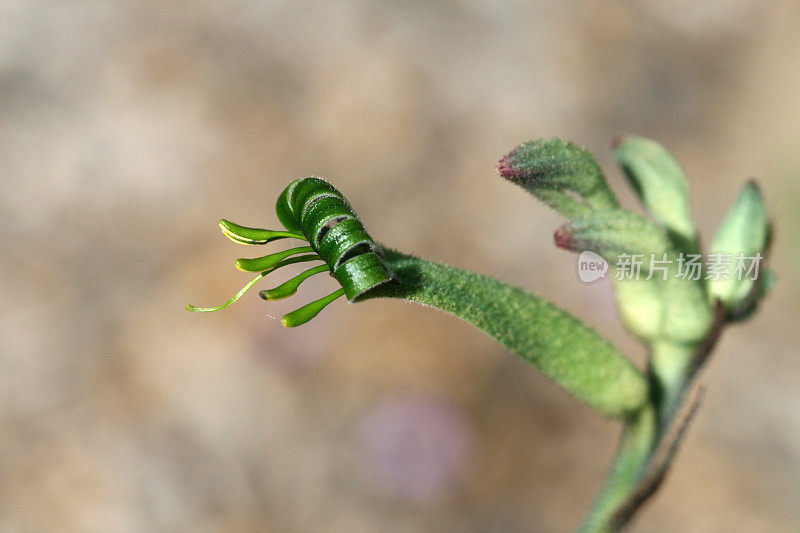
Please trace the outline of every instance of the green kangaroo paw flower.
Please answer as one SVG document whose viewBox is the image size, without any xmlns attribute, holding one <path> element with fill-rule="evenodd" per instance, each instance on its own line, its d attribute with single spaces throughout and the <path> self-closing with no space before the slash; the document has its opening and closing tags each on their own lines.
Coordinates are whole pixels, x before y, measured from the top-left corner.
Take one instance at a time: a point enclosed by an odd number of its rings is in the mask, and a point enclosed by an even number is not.
<svg viewBox="0 0 800 533">
<path fill-rule="evenodd" d="M 321 265 L 307 270 L 287 281 L 275 288 L 261 291 L 260 296 L 266 300 L 277 300 L 286 298 L 295 294 L 300 284 L 310 277 L 316 274 L 331 271 L 327 265 Z"/>
<path fill-rule="evenodd" d="M 271 269 L 288 257 L 309 252 L 314 252 L 313 247 L 298 247 L 257 258 L 250 259 L 244 258 L 237 259 L 236 264 L 237 268 L 243 271 L 253 272 L 267 270 Z"/>
<path fill-rule="evenodd" d="M 688 389 L 727 322 L 748 316 L 775 281 L 773 272 L 764 266 L 756 279 L 732 280 L 730 275 L 710 279 L 713 268 L 700 256 L 697 233 L 691 219 L 686 178 L 674 157 L 657 142 L 631 136 L 615 143 L 615 156 L 652 219 L 622 209 L 590 152 L 576 144 L 558 139 L 542 139 L 520 145 L 499 161 L 497 172 L 571 220 L 554 233 L 556 244 L 571 251 L 591 251 L 588 268 L 605 274 L 611 262 L 616 301 L 625 326 L 648 345 L 648 367 L 646 376 L 608 341 L 574 316 L 538 296 L 489 277 L 386 249 L 375 243 L 351 206 L 339 191 L 324 179 L 309 176 L 292 181 L 278 198 L 275 210 L 286 231 L 249 228 L 222 219 L 219 225 L 226 237 L 242 245 L 266 244 L 278 239 L 298 238 L 310 244 L 253 259 L 238 259 L 238 269 L 261 272 L 224 305 L 206 308 L 187 306 L 190 311 L 213 312 L 230 306 L 270 272 L 290 264 L 315 260 L 324 262 L 271 289 L 260 291 L 263 299 L 274 300 L 293 296 L 306 278 L 327 271 L 341 285 L 334 292 L 286 314 L 281 321 L 287 328 L 305 324 L 342 295 L 351 303 L 374 298 L 394 298 L 436 308 L 474 325 L 599 413 L 622 420 L 624 429 L 617 457 L 605 487 L 581 532 L 620 531 L 662 482 L 692 415 L 677 419 Z M 760 257 L 768 255 L 771 228 L 759 188 L 751 182 L 740 195 L 712 244 L 709 256 L 741 253 Z"/>
<path fill-rule="evenodd" d="M 329 295 L 307 304 L 300 308 L 285 315 L 282 319 L 282 324 L 286 327 L 296 327 L 306 323 L 315 317 L 323 309 L 335 300 L 345 294 L 344 289 L 339 289 Z"/>
<path fill-rule="evenodd" d="M 245 245 L 262 245 L 277 240 L 287 238 L 293 238 L 306 240 L 302 233 L 283 231 L 278 231 L 263 229 L 244 227 L 221 218 L 219 226 L 224 235 L 234 242 Z"/>
<path fill-rule="evenodd" d="M 241 258 L 236 261 L 236 267 L 243 271 L 254 272 L 263 271 L 261 276 L 287 264 L 316 260 L 324 261 L 326 265 L 310 269 L 275 288 L 260 292 L 263 298 L 269 300 L 285 298 L 294 294 L 301 283 L 310 276 L 328 270 L 342 287 L 335 294 L 338 298 L 340 290 L 352 303 L 383 284 L 395 282 L 396 278 L 384 260 L 382 248 L 374 242 L 347 201 L 335 187 L 321 178 L 310 177 L 293 180 L 283 191 L 276 202 L 276 215 L 287 230 L 281 231 L 245 227 L 223 219 L 218 223 L 224 235 L 237 243 L 248 245 L 266 244 L 278 239 L 295 238 L 308 241 L 310 246 L 297 247 L 256 258 Z M 284 325 L 299 325 L 312 318 L 335 297 L 331 295 L 290 313 L 284 321 Z M 200 308 L 187 305 L 187 310 L 208 312 L 225 308 L 240 298 L 257 280 L 255 280 L 226 304 L 213 308 Z"/>
</svg>

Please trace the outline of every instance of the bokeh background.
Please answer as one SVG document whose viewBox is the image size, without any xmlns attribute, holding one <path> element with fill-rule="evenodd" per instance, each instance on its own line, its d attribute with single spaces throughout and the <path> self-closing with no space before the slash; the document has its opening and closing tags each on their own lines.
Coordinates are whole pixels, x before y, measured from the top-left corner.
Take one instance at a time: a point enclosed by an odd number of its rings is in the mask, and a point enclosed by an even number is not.
<svg viewBox="0 0 800 533">
<path fill-rule="evenodd" d="M 549 297 L 601 330 L 642 364 L 643 351 L 619 326 L 607 284 L 582 285 L 575 275 L 575 258 L 551 244 L 558 217 L 492 172 L 498 158 L 520 141 L 556 135 L 582 142 L 596 153 L 616 191 L 629 206 L 635 204 L 607 150 L 612 135 L 631 132 L 657 138 L 677 153 L 693 183 L 693 210 L 707 242 L 747 177 L 758 177 L 777 225 L 773 260 L 781 281 L 754 320 L 727 331 L 701 380 L 707 396 L 666 485 L 632 528 L 637 532 L 797 531 L 800 527 L 800 275 L 800 4 L 792 1 L 586 1 L 446 0 L 411 2 L 344 0 L 40 2 L 1 0 L 0 13 L 0 531 L 348 531 L 572 531 L 580 522 L 602 481 L 615 447 L 619 426 L 598 417 L 477 331 L 451 317 L 396 302 L 333 305 L 302 329 L 288 330 L 272 319 L 332 288 L 330 279 L 313 279 L 290 301 L 267 304 L 254 293 L 221 314 L 185 313 L 185 304 L 211 305 L 225 300 L 250 278 L 232 268 L 234 259 L 251 251 L 224 240 L 215 225 L 221 216 L 254 226 L 275 226 L 273 201 L 291 178 L 313 174 L 330 177 L 354 204 L 375 238 L 400 249 L 494 275 Z"/>
</svg>

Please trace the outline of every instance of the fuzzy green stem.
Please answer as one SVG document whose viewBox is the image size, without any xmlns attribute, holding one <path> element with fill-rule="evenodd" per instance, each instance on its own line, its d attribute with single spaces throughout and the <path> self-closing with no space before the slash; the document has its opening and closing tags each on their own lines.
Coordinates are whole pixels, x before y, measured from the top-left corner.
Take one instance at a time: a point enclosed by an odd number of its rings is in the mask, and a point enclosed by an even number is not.
<svg viewBox="0 0 800 533">
<path fill-rule="evenodd" d="M 650 371 L 652 384 L 656 391 L 655 401 L 658 406 L 659 425 L 663 431 L 670 424 L 681 404 L 687 388 L 691 381 L 691 366 L 694 360 L 696 348 L 675 343 L 667 342 L 656 342 L 651 345 L 650 354 Z"/>
<path fill-rule="evenodd" d="M 651 345 L 649 369 L 651 400 L 645 408 L 626 422 L 613 466 L 607 478 L 605 487 L 598 497 L 580 533 L 602 533 L 619 531 L 631 517 L 632 513 L 621 516 L 620 512 L 639 496 L 642 490 L 648 490 L 645 474 L 653 470 L 654 456 L 664 440 L 669 435 L 687 389 L 691 383 L 697 348 L 668 342 L 656 342 Z M 671 455 L 663 464 L 655 466 L 665 472 Z M 648 493 L 640 498 L 641 502 L 647 499 Z M 639 502 L 632 509 L 638 509 Z"/>
<path fill-rule="evenodd" d="M 527 361 L 566 390 L 607 416 L 625 419 L 640 409 L 647 399 L 647 383 L 640 371 L 605 339 L 575 317 L 542 298 L 497 280 L 468 271 L 431 262 L 390 250 L 385 250 L 386 261 L 400 282 L 383 285 L 365 295 L 363 299 L 378 297 L 397 298 L 430 306 L 454 315 L 474 325 L 498 341 L 510 351 Z"/>
<path fill-rule="evenodd" d="M 615 460 L 606 481 L 605 487 L 598 497 L 584 524 L 581 529 L 581 533 L 595 533 L 616 531 L 617 527 L 614 523 L 614 516 L 623 504 L 638 487 L 656 447 L 659 437 L 659 431 L 656 410 L 649 403 L 646 407 L 626 421 Z"/>
</svg>

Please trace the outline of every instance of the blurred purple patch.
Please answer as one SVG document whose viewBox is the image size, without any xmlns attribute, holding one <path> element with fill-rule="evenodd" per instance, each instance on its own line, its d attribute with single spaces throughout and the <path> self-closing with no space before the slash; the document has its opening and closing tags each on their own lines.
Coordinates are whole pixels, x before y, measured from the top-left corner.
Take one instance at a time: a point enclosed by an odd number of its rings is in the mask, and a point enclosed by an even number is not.
<svg viewBox="0 0 800 533">
<path fill-rule="evenodd" d="M 380 491 L 399 498 L 425 503 L 435 500 L 457 484 L 465 471 L 474 441 L 474 433 L 470 422 L 461 411 L 440 400 L 410 396 L 386 401 L 372 408 L 363 419 L 360 427 L 363 455 L 363 467 Z"/>
</svg>

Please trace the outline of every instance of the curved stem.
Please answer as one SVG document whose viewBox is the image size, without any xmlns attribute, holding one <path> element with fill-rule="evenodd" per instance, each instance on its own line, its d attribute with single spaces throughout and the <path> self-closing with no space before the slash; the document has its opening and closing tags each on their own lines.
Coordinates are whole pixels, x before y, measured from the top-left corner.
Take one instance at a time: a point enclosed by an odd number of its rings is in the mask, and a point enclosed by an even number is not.
<svg viewBox="0 0 800 533">
<path fill-rule="evenodd" d="M 616 457 L 603 489 L 595 503 L 580 531 L 583 533 L 608 532 L 617 530 L 614 518 L 617 512 L 640 484 L 658 443 L 659 435 L 656 409 L 650 403 L 625 423 Z"/>
<path fill-rule="evenodd" d="M 638 369 L 608 341 L 575 317 L 542 298 L 492 278 L 385 249 L 386 260 L 400 282 L 383 285 L 364 295 L 364 299 L 379 297 L 397 298 L 430 306 L 454 315 L 476 326 L 495 339 L 510 351 L 526 360 L 559 385 L 605 415 L 624 419 L 640 409 L 647 399 L 647 381 Z"/>
<path fill-rule="evenodd" d="M 705 343 L 694 345 L 658 342 L 652 344 L 647 379 L 621 354 L 593 330 L 568 313 L 539 297 L 494 279 L 385 249 L 386 260 L 400 283 L 383 285 L 366 294 L 363 298 L 386 297 L 397 298 L 430 306 L 454 315 L 473 324 L 534 366 L 562 387 L 602 413 L 622 419 L 624 426 L 617 454 L 604 486 L 580 531 L 584 533 L 613 532 L 621 530 L 661 484 L 691 417 L 678 417 L 685 394 L 721 327 L 715 328 Z"/>
<path fill-rule="evenodd" d="M 660 430 L 664 431 L 669 426 L 681 404 L 687 389 L 691 382 L 691 368 L 696 348 L 668 342 L 658 342 L 651 345 L 650 356 L 650 368 L 652 385 L 657 392 L 655 400 L 659 410 L 658 414 Z"/>
<path fill-rule="evenodd" d="M 596 500 L 581 530 L 582 533 L 602 533 L 619 531 L 628 524 L 634 514 L 655 491 L 665 475 L 690 418 L 681 423 L 675 424 L 675 420 L 696 369 L 695 363 L 698 347 L 662 342 L 652 343 L 649 357 L 650 401 L 638 415 L 626 421 L 613 466 L 607 478 L 605 487 Z M 676 432 L 671 431 L 675 425 L 679 426 Z M 657 453 L 663 449 L 664 454 Z"/>
</svg>

